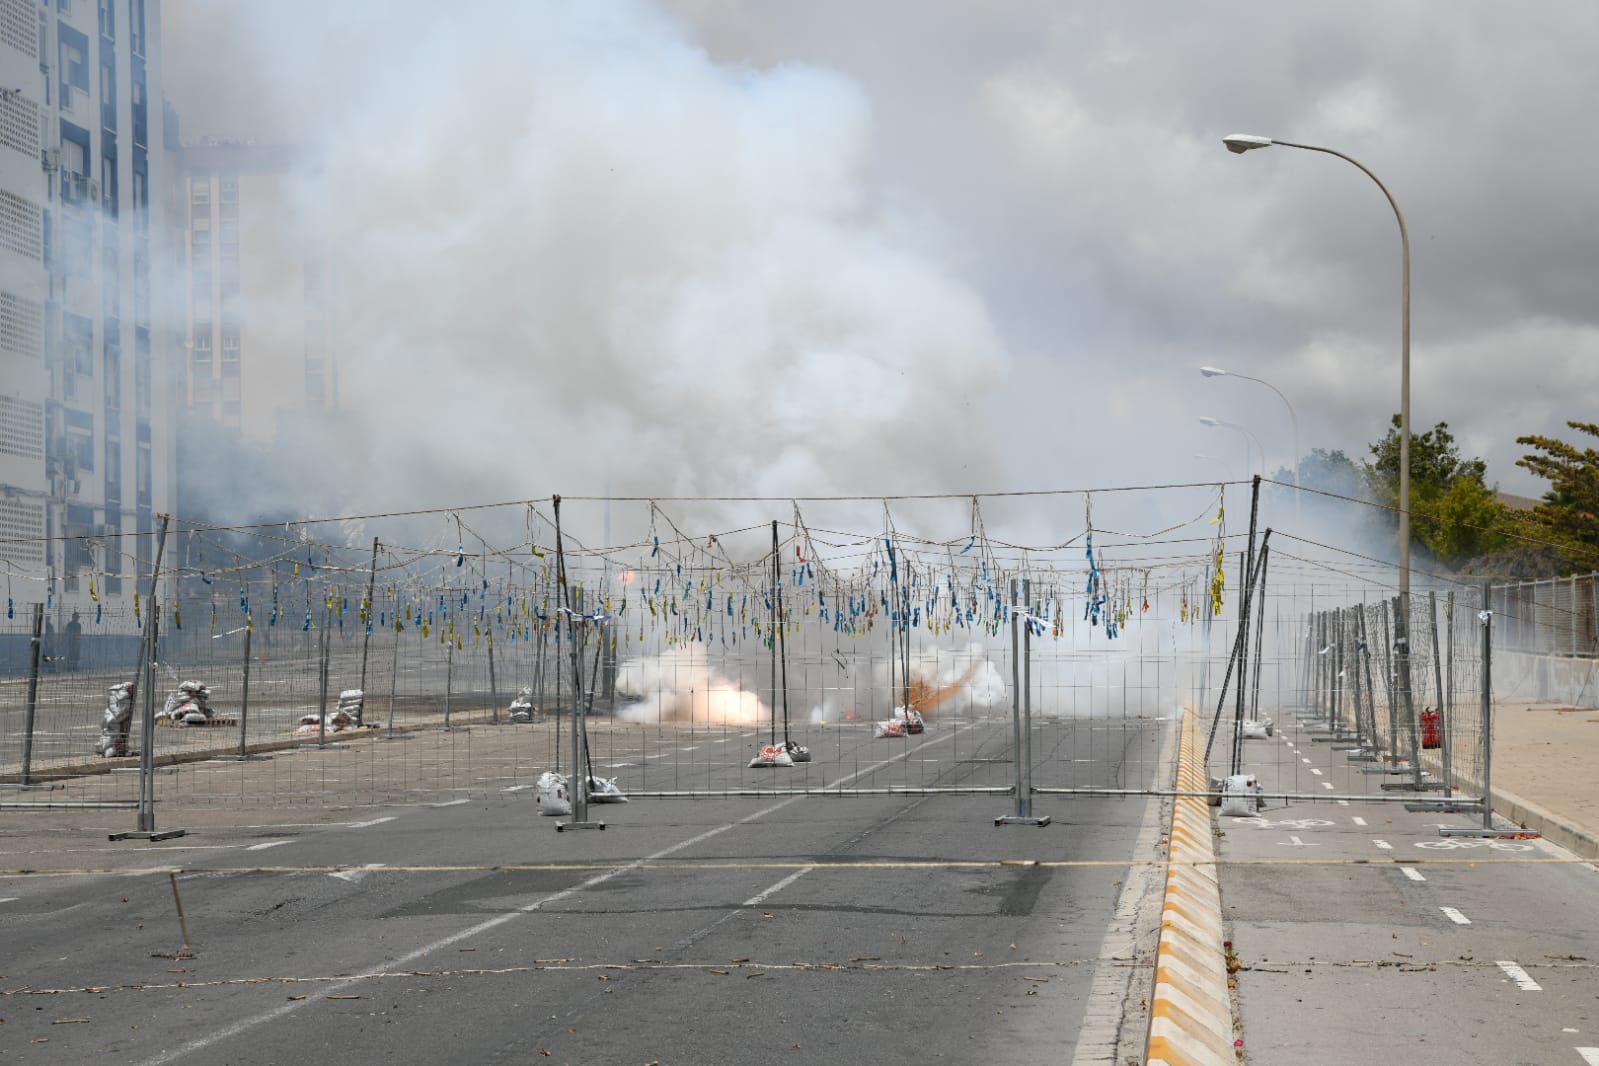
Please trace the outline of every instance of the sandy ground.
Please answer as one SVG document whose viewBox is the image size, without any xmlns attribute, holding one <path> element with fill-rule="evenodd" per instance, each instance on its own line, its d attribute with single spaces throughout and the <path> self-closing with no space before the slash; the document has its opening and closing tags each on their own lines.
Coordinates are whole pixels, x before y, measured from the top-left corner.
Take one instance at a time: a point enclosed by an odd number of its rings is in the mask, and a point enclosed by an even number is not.
<svg viewBox="0 0 1599 1066">
<path fill-rule="evenodd" d="M 1501 704 L 1497 711 L 1491 770 L 1492 787 L 1515 795 L 1545 809 L 1586 830 L 1589 835 L 1599 839 L 1599 706 L 1576 707 L 1554 702 L 1527 702 Z"/>
</svg>

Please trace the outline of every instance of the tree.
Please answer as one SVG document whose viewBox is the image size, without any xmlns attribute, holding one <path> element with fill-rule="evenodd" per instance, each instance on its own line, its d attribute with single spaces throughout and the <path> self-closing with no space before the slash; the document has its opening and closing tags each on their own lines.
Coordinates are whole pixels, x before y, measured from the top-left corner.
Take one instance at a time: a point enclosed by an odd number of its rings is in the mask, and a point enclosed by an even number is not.
<svg viewBox="0 0 1599 1066">
<path fill-rule="evenodd" d="M 1517 461 L 1518 465 L 1549 481 L 1552 486 L 1534 512 L 1534 518 L 1544 536 L 1556 544 L 1564 557 L 1565 570 L 1592 568 L 1599 555 L 1599 448 L 1582 449 L 1555 438 L 1531 435 L 1517 438 L 1517 443 L 1530 446 L 1537 450 Z M 1568 427 L 1599 438 L 1599 424 L 1568 421 Z"/>
<path fill-rule="evenodd" d="M 1432 429 L 1410 437 L 1410 474 L 1412 537 L 1445 564 L 1456 568 L 1505 545 L 1505 507 L 1495 499 L 1494 489 L 1486 484 L 1486 463 L 1479 458 L 1463 459 L 1445 421 Z M 1365 479 L 1374 499 L 1397 509 L 1399 500 L 1400 417 L 1395 414 L 1386 437 L 1369 447 L 1373 460 L 1365 465 Z"/>
<path fill-rule="evenodd" d="M 1364 499 L 1366 495 L 1366 483 L 1361 469 L 1341 450 L 1314 448 L 1299 463 L 1299 486 L 1355 499 Z M 1273 476 L 1273 480 L 1287 484 L 1294 484 L 1294 471 L 1282 466 Z"/>
</svg>

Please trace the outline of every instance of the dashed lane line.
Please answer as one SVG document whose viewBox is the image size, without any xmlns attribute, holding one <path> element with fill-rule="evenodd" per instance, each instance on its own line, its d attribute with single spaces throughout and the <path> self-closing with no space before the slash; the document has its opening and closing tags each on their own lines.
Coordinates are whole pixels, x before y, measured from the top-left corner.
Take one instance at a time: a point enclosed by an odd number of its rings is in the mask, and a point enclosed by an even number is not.
<svg viewBox="0 0 1599 1066">
<path fill-rule="evenodd" d="M 1496 965 L 1523 991 L 1542 991 L 1541 987 L 1524 969 L 1514 962 L 1509 960 L 1496 960 Z"/>
<path fill-rule="evenodd" d="M 1419 871 L 1412 867 L 1406 866 L 1400 868 L 1403 873 L 1408 879 L 1418 882 L 1424 882 L 1426 879 Z"/>
<path fill-rule="evenodd" d="M 805 795 L 795 795 L 760 809 L 742 818 L 714 827 L 648 855 L 597 874 L 577 884 L 421 945 L 387 963 L 390 968 L 403 968 L 412 962 L 464 940 L 474 937 L 587 891 L 620 875 L 695 846 L 720 834 L 749 824 L 804 799 Z M 292 1001 L 213 1030 L 200 1037 L 144 1060 L 141 1066 L 164 1066 L 295 1012 L 311 999 Z M 840 780 L 844 783 L 873 772 L 905 757 L 903 753 L 864 768 Z M 327 987 L 327 994 L 334 994 L 357 983 L 360 977 L 351 977 Z M 941 735 L 939 741 L 953 739 L 961 730 Z M 393 820 L 386 817 L 376 821 Z"/>
<path fill-rule="evenodd" d="M 1447 918 L 1456 924 L 1465 925 L 1472 924 L 1470 919 L 1465 916 L 1462 912 L 1453 907 L 1444 906 L 1439 908 Z"/>
</svg>

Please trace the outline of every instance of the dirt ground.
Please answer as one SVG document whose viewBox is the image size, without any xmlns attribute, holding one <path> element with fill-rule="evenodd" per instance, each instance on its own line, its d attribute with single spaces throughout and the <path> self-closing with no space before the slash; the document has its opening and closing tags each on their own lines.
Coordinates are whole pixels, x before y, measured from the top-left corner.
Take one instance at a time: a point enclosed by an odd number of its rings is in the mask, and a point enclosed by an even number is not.
<svg viewBox="0 0 1599 1066">
<path fill-rule="evenodd" d="M 1493 789 L 1509 792 L 1583 828 L 1593 837 L 1599 838 L 1599 706 L 1576 707 L 1555 702 L 1524 702 L 1500 704 L 1495 725 L 1491 772 Z"/>
</svg>

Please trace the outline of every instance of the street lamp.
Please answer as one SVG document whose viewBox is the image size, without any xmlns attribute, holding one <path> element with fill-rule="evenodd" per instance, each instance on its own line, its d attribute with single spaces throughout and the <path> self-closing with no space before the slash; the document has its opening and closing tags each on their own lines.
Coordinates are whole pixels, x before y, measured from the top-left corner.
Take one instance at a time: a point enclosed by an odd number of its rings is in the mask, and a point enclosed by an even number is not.
<svg viewBox="0 0 1599 1066">
<path fill-rule="evenodd" d="M 1246 428 L 1238 424 L 1218 419 L 1208 416 L 1200 416 L 1199 420 L 1201 424 L 1211 428 L 1222 427 L 1233 429 L 1245 437 L 1246 462 L 1246 472 L 1252 472 L 1254 467 L 1249 443 L 1254 443 L 1256 449 L 1261 451 L 1262 471 L 1264 467 L 1264 451 L 1255 435 Z"/>
<path fill-rule="evenodd" d="M 1398 223 L 1402 253 L 1401 380 L 1400 403 L 1399 512 L 1399 602 L 1394 636 L 1397 653 L 1402 702 L 1410 709 L 1409 647 L 1410 525 L 1410 263 L 1410 246 L 1404 217 L 1393 195 L 1371 170 L 1350 156 L 1329 148 L 1283 141 L 1257 135 L 1233 134 L 1223 138 L 1224 145 L 1235 155 L 1275 145 L 1322 153 L 1338 157 L 1358 168 L 1379 187 L 1392 209 Z"/>
<path fill-rule="evenodd" d="M 1210 366 L 1201 366 L 1200 373 L 1206 377 L 1229 376 L 1262 384 L 1277 394 L 1283 401 L 1289 412 L 1292 427 L 1294 464 L 1293 471 L 1295 490 L 1295 521 L 1299 524 L 1300 511 L 1299 507 L 1300 487 L 1299 467 L 1300 463 L 1299 437 L 1296 414 L 1290 401 L 1282 392 L 1265 380 Z"/>
</svg>

